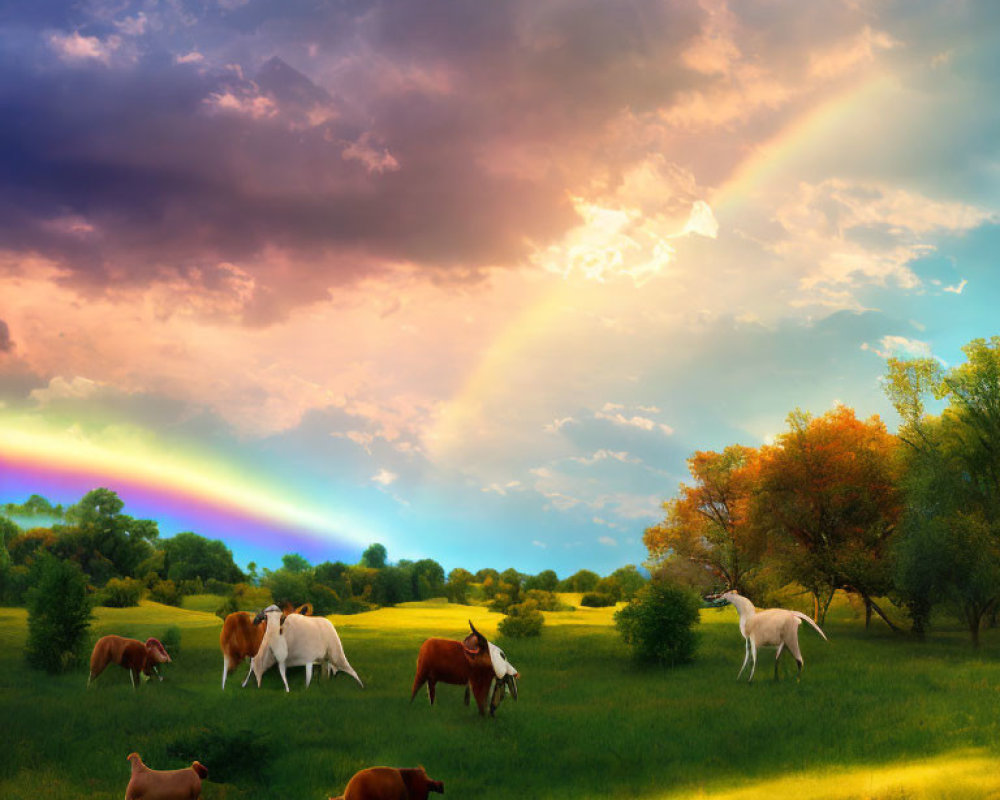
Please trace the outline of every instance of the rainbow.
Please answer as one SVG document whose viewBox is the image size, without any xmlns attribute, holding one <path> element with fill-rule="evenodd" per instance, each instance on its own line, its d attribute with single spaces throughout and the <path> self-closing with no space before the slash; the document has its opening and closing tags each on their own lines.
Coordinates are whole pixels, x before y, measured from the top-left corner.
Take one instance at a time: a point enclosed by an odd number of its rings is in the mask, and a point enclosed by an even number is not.
<svg viewBox="0 0 1000 800">
<path fill-rule="evenodd" d="M 354 560 L 362 547 L 379 537 L 362 522 L 348 515 L 313 508 L 274 488 L 272 483 L 189 442 L 167 441 L 142 428 L 114 423 L 85 430 L 79 423 L 62 424 L 26 414 L 0 413 L 0 500 L 20 502 L 30 493 L 52 494 L 48 499 L 74 503 L 88 490 L 102 486 L 115 490 L 126 503 L 125 512 L 133 516 L 152 518 L 176 530 L 160 530 L 164 534 L 190 529 L 212 538 L 222 538 L 237 551 L 278 554 L 296 550 L 310 558 L 349 557 Z"/>
</svg>

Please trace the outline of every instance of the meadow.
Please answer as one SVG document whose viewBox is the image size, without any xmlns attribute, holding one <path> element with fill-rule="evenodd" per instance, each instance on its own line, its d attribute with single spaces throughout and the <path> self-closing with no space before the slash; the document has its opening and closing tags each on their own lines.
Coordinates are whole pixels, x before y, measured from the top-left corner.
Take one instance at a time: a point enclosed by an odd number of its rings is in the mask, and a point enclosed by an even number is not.
<svg viewBox="0 0 1000 800">
<path fill-rule="evenodd" d="M 343 675 L 304 687 L 304 670 L 289 670 L 292 693 L 286 696 L 276 671 L 268 673 L 262 689 L 239 687 L 247 668 L 241 666 L 221 691 L 220 621 L 210 611 L 213 598 L 193 599 L 185 610 L 146 602 L 136 609 L 97 609 L 93 637 L 112 632 L 143 638 L 177 628 L 182 639 L 164 680 L 131 690 L 126 672 L 112 665 L 88 691 L 85 668 L 55 678 L 24 667 L 26 616 L 23 609 L 0 608 L 0 715 L 4 725 L 0 753 L 0 797 L 12 799 L 120 798 L 128 781 L 127 753 L 138 751 L 148 765 L 162 769 L 185 766 L 196 756 L 210 768 L 204 798 L 318 800 L 339 794 L 354 771 L 370 765 L 425 766 L 430 776 L 445 782 L 446 796 L 462 798 L 606 798 L 742 800 L 761 798 L 1000 798 L 1000 630 L 986 630 L 980 650 L 973 652 L 963 632 L 937 629 L 925 643 L 894 635 L 876 622 L 868 632 L 847 603 L 838 603 L 827 620 L 828 643 L 804 627 L 800 632 L 806 671 L 798 684 L 789 659 L 778 682 L 772 681 L 772 659 L 765 653 L 753 686 L 735 680 L 744 651 L 733 608 L 703 610 L 696 662 L 669 670 L 634 666 L 612 625 L 612 609 L 584 609 L 549 614 L 540 639 L 499 641 L 521 674 L 519 700 L 506 699 L 492 720 L 462 703 L 462 687 L 439 685 L 437 704 L 431 709 L 423 692 L 409 704 L 416 652 L 426 636 L 464 637 L 469 617 L 489 637 L 502 617 L 482 609 L 429 601 L 333 619 L 365 690 Z"/>
</svg>

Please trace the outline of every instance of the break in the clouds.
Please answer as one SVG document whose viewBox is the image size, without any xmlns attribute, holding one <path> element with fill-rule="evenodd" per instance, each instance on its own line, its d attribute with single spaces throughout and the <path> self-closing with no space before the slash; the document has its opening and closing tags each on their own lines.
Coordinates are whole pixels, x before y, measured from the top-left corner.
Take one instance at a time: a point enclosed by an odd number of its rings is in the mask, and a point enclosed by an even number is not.
<svg viewBox="0 0 1000 800">
<path fill-rule="evenodd" d="M 266 511 L 352 545 L 378 537 L 395 557 L 436 557 L 447 565 L 606 570 L 642 560 L 641 533 L 686 475 L 685 459 L 695 450 L 770 441 L 796 406 L 819 413 L 838 401 L 893 419 L 879 382 L 888 356 L 927 356 L 958 364 L 964 341 L 996 333 L 997 157 L 1000 14 L 993 3 L 697 2 L 379 2 L 342 3 L 58 1 L 5 7 L 0 21 L 0 452 L 46 453 L 56 478 L 82 464 L 139 465 L 164 452 L 199 480 L 250 506 L 261 491 L 229 491 L 203 473 L 211 463 L 231 481 L 271 486 Z M 119 473 L 93 470 L 95 486 Z"/>
</svg>

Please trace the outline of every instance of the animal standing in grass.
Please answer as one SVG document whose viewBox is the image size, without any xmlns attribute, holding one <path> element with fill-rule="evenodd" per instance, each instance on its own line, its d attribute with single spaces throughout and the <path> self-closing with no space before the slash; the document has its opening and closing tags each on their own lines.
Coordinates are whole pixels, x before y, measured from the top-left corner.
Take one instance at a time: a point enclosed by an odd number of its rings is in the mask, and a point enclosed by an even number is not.
<svg viewBox="0 0 1000 800">
<path fill-rule="evenodd" d="M 444 793 L 444 782 L 429 779 L 423 767 L 413 768 L 402 768 L 374 767 L 359 771 L 349 781 L 342 796 L 329 800 L 427 800 L 429 792 Z"/>
<path fill-rule="evenodd" d="M 466 686 L 465 703 L 469 704 L 469 690 L 475 696 L 480 715 L 484 715 L 491 682 L 496 678 L 497 684 L 490 705 L 491 717 L 507 690 L 516 700 L 518 671 L 506 660 L 506 655 L 476 630 L 470 621 L 471 633 L 462 642 L 438 638 L 427 639 L 422 645 L 418 654 L 415 676 L 411 693 L 411 702 L 421 687 L 426 683 L 430 704 L 434 705 L 436 693 L 436 683 L 441 682 Z"/>
<path fill-rule="evenodd" d="M 126 758 L 131 764 L 131 777 L 126 791 L 125 800 L 198 800 L 201 795 L 201 781 L 208 775 L 208 770 L 196 760 L 189 768 L 167 771 L 152 770 L 143 763 L 138 753 L 133 752 Z"/>
<path fill-rule="evenodd" d="M 314 661 L 325 662 L 325 669 L 328 677 L 339 671 L 345 672 L 354 678 L 363 689 L 364 684 L 348 661 L 339 637 L 332 623 L 324 617 L 309 617 L 298 614 L 286 615 L 274 604 L 258 613 L 253 622 L 258 625 L 266 619 L 267 626 L 258 651 L 251 661 L 251 671 L 256 674 L 258 687 L 266 670 L 277 663 L 286 691 L 290 691 L 286 675 L 286 667 L 306 666 L 306 688 L 310 685 Z"/>
<path fill-rule="evenodd" d="M 222 687 L 224 691 L 228 675 L 245 659 L 254 657 L 258 652 L 266 630 L 266 623 L 255 625 L 253 616 L 246 612 L 233 612 L 225 618 L 220 636 L 220 646 L 224 659 L 222 679 Z M 285 603 L 284 609 L 285 615 L 296 614 L 311 616 L 313 609 L 311 604 L 307 603 L 295 608 L 289 603 Z M 253 670 L 252 665 L 241 685 L 245 687 Z"/>
<path fill-rule="evenodd" d="M 757 661 L 757 652 L 760 647 L 777 647 L 775 662 L 775 680 L 778 676 L 778 659 L 786 646 L 797 662 L 798 668 L 796 679 L 800 679 L 803 663 L 798 641 L 798 628 L 803 620 L 813 626 L 826 641 L 827 638 L 818 625 L 807 615 L 798 611 L 777 608 L 757 611 L 750 600 L 740 595 L 734 589 L 717 595 L 713 595 L 711 599 L 724 599 L 738 609 L 740 630 L 745 638 L 746 653 L 744 661 L 736 680 L 741 677 L 748 662 L 752 660 L 751 670 L 748 682 L 753 680 Z"/>
<path fill-rule="evenodd" d="M 153 675 L 158 664 L 169 663 L 171 659 L 164 646 L 158 639 L 150 638 L 144 643 L 138 640 L 114 635 L 106 635 L 97 641 L 91 656 L 90 672 L 87 685 L 97 678 L 110 663 L 116 663 L 129 671 L 133 689 L 138 681 L 141 672 L 149 677 Z"/>
</svg>

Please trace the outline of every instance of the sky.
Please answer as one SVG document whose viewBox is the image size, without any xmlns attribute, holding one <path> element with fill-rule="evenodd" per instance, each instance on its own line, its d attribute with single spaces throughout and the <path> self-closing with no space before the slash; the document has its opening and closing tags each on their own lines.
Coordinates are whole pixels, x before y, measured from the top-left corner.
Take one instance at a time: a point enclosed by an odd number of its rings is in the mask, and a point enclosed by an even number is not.
<svg viewBox="0 0 1000 800">
<path fill-rule="evenodd" d="M 227 542 L 239 562 L 277 566 L 283 553 L 354 562 L 372 541 L 385 544 L 391 561 L 429 557 L 453 567 L 608 572 L 646 558 L 641 536 L 687 476 L 686 460 L 694 451 L 771 442 L 796 407 L 820 415 L 840 402 L 898 425 L 881 383 L 887 356 L 930 356 L 954 366 L 969 339 L 1000 334 L 1000 280 L 993 257 L 1000 249 L 1000 5 L 991 2 L 558 0 L 464 1 L 41 0 L 0 5 L 0 502 L 20 502 L 33 492 L 67 504 L 100 485 L 117 490 L 131 515 L 158 520 L 162 536 L 188 529 Z"/>
</svg>

